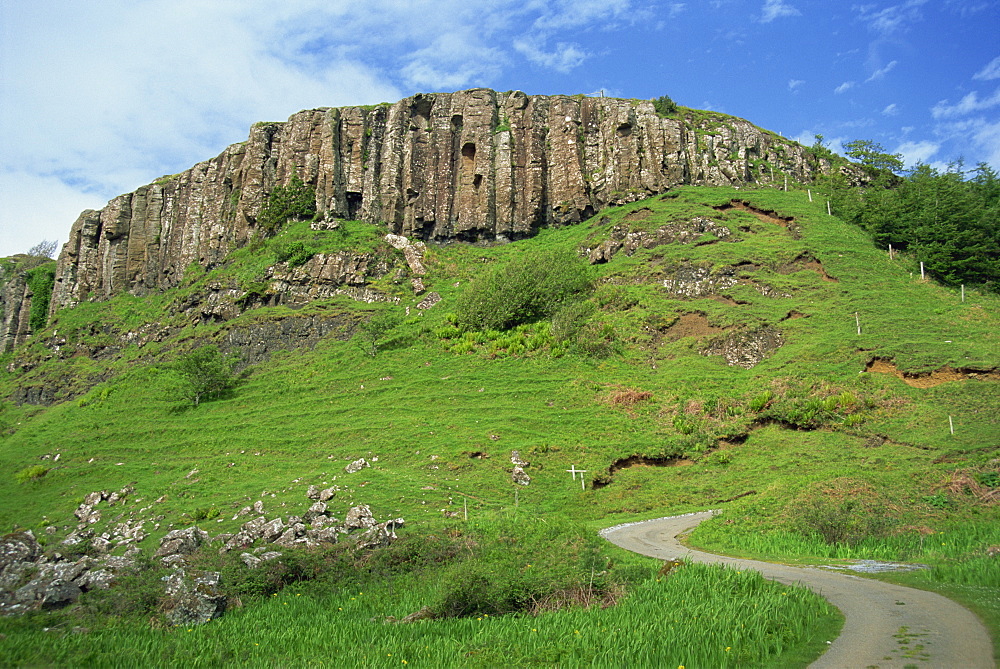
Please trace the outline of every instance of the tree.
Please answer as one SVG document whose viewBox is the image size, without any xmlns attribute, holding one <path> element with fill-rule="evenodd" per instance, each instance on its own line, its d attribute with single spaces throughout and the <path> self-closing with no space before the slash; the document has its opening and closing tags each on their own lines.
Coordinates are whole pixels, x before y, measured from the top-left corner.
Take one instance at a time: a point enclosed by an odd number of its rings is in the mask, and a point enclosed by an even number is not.
<svg viewBox="0 0 1000 669">
<path fill-rule="evenodd" d="M 374 358 L 378 354 L 379 345 L 386 343 L 386 336 L 400 323 L 400 317 L 392 311 L 382 311 L 372 315 L 370 319 L 359 325 L 359 341 L 363 350 Z"/>
<path fill-rule="evenodd" d="M 888 154 L 882 145 L 871 140 L 855 140 L 844 144 L 847 156 L 859 162 L 873 173 L 883 172 L 898 173 L 903 169 L 902 154 Z"/>
<path fill-rule="evenodd" d="M 677 113 L 678 111 L 678 106 L 667 94 L 658 98 L 652 100 L 655 112 L 662 117 L 667 117 Z"/>
<path fill-rule="evenodd" d="M 47 259 L 51 259 L 57 247 L 57 241 L 43 240 L 27 251 L 27 255 Z"/>
<path fill-rule="evenodd" d="M 204 399 L 209 399 L 233 388 L 236 384 L 234 369 L 238 361 L 237 357 L 223 355 L 215 345 L 206 345 L 179 356 L 173 365 L 173 369 L 180 378 L 178 393 L 181 398 L 189 401 L 196 407 Z"/>
</svg>

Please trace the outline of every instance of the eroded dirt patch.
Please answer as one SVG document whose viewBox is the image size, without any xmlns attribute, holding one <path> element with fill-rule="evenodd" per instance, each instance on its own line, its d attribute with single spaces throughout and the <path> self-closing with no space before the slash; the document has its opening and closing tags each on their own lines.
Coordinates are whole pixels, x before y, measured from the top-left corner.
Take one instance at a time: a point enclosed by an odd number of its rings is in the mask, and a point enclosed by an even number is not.
<svg viewBox="0 0 1000 669">
<path fill-rule="evenodd" d="M 777 212 L 770 210 L 765 210 L 754 207 L 749 202 L 738 200 L 732 200 L 730 203 L 714 207 L 715 211 L 725 212 L 735 209 L 749 213 L 763 222 L 780 226 L 788 229 L 793 236 L 797 236 L 798 230 L 794 217 L 781 216 Z"/>
<path fill-rule="evenodd" d="M 670 457 L 658 458 L 639 455 L 634 455 L 617 460 L 610 465 L 607 473 L 595 478 L 592 483 L 592 488 L 596 490 L 611 484 L 615 473 L 623 469 L 635 467 L 668 467 L 687 466 L 695 463 L 691 460 L 680 457 Z"/>
<path fill-rule="evenodd" d="M 881 358 L 873 358 L 866 366 L 865 371 L 895 376 L 911 387 L 920 388 L 929 388 L 945 383 L 969 379 L 990 380 L 1000 380 L 1000 371 L 993 369 L 986 370 L 967 368 L 954 368 L 947 366 L 935 371 L 918 373 L 906 372 L 897 368 L 891 359 Z"/>
<path fill-rule="evenodd" d="M 631 212 L 625 216 L 625 220 L 645 220 L 649 218 L 653 213 L 651 209 L 647 207 L 644 207 Z"/>
<path fill-rule="evenodd" d="M 696 312 L 682 314 L 675 323 L 665 330 L 663 337 L 669 341 L 675 341 L 685 337 L 693 337 L 700 338 L 726 332 L 725 328 L 715 327 L 710 324 L 706 315 L 702 312 Z"/>
<path fill-rule="evenodd" d="M 802 253 L 791 262 L 776 269 L 776 272 L 783 274 L 790 274 L 805 270 L 813 271 L 820 275 L 823 281 L 837 283 L 839 280 L 829 275 L 820 261 L 808 253 Z"/>
</svg>

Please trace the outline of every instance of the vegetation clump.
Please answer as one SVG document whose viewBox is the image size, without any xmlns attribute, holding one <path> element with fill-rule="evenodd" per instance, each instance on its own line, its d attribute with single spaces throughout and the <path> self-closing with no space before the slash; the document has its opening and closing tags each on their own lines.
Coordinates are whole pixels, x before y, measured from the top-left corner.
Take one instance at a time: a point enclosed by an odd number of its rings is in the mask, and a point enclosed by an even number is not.
<svg viewBox="0 0 1000 669">
<path fill-rule="evenodd" d="M 172 368 L 180 380 L 175 388 L 178 396 L 196 406 L 203 400 L 216 397 L 235 387 L 237 378 L 234 373 L 235 366 L 238 362 L 238 357 L 222 355 L 215 345 L 205 345 L 183 354 L 173 363 Z"/>
<path fill-rule="evenodd" d="M 265 203 L 257 219 L 258 227 L 263 235 L 271 236 L 278 232 L 289 220 L 306 220 L 316 215 L 315 188 L 304 183 L 299 176 L 295 173 L 287 186 L 277 185 L 271 190 Z"/>
<path fill-rule="evenodd" d="M 586 263 L 571 251 L 560 249 L 543 251 L 530 251 L 495 266 L 470 284 L 457 300 L 455 312 L 460 325 L 479 330 L 504 330 L 551 316 L 564 306 L 586 295 L 591 290 L 592 282 Z"/>
<path fill-rule="evenodd" d="M 669 117 L 676 114 L 679 110 L 678 105 L 673 101 L 671 97 L 667 95 L 664 95 L 652 100 L 655 111 L 662 117 Z"/>
</svg>

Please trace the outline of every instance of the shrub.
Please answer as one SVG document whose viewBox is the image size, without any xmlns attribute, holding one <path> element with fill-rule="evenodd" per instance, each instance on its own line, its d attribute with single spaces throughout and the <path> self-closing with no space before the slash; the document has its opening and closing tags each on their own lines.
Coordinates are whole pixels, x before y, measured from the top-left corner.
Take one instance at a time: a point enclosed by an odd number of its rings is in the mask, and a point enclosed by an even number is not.
<svg viewBox="0 0 1000 669">
<path fill-rule="evenodd" d="M 235 356 L 225 356 L 213 345 L 207 345 L 181 355 L 172 367 L 179 377 L 179 383 L 175 389 L 180 398 L 190 401 L 196 407 L 202 400 L 218 396 L 236 385 L 236 378 L 234 374 L 234 368 L 238 361 Z"/>
<path fill-rule="evenodd" d="M 293 241 L 276 250 L 276 262 L 287 262 L 290 269 L 303 265 L 315 255 L 315 251 L 309 248 L 301 241 Z"/>
<path fill-rule="evenodd" d="M 50 468 L 40 465 L 33 465 L 17 472 L 14 476 L 15 480 L 20 484 L 40 479 L 46 475 L 50 470 Z"/>
<path fill-rule="evenodd" d="M 49 308 L 54 285 L 55 269 L 55 263 L 46 263 L 30 270 L 25 273 L 25 280 L 32 294 L 29 318 L 30 327 L 32 332 L 37 332 L 43 329 L 47 323 Z"/>
<path fill-rule="evenodd" d="M 287 186 L 276 185 L 270 192 L 267 200 L 257 218 L 258 226 L 264 236 L 275 235 L 288 220 L 306 220 L 313 217 L 316 213 L 315 192 L 314 188 L 305 184 L 298 175 L 294 175 Z"/>
<path fill-rule="evenodd" d="M 458 323 L 474 329 L 490 329 L 505 330 L 520 324 L 532 322 L 552 315 L 562 307 L 583 297 L 591 288 L 589 266 L 572 252 L 563 250 L 530 252 L 496 266 L 472 282 L 458 299 L 456 313 Z"/>
<path fill-rule="evenodd" d="M 678 113 L 678 106 L 669 96 L 665 95 L 652 100 L 654 108 L 658 115 L 665 117 Z"/>
<path fill-rule="evenodd" d="M 885 500 L 870 484 L 850 479 L 840 479 L 813 486 L 790 505 L 793 528 L 806 535 L 813 534 L 820 536 L 826 544 L 855 545 L 869 538 L 879 539 L 889 535 L 896 523 Z"/>
<path fill-rule="evenodd" d="M 398 314 L 390 311 L 383 311 L 374 314 L 366 321 L 359 324 L 357 337 L 360 345 L 364 351 L 373 357 L 377 355 L 380 346 L 386 343 L 389 334 L 399 325 L 401 318 Z"/>
</svg>

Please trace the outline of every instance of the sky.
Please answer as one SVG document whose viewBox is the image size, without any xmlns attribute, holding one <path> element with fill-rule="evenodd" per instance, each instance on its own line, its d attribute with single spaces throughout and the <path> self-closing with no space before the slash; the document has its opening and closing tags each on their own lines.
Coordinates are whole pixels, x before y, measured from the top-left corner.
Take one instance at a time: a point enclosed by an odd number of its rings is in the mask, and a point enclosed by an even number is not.
<svg viewBox="0 0 1000 669">
<path fill-rule="evenodd" d="M 729 113 L 809 145 L 819 133 L 838 154 L 848 140 L 869 139 L 902 156 L 908 167 L 922 161 L 940 169 L 961 158 L 969 168 L 984 161 L 1000 172 L 1000 3 L 995 0 L 876 0 L 858 3 L 823 0 L 291 0 L 3 0 L 0 9 L 0 257 L 23 252 L 44 240 L 66 242 L 71 225 L 83 209 L 99 209 L 111 198 L 215 156 L 228 145 L 245 140 L 254 122 L 283 120 L 301 109 L 393 102 L 416 93 L 484 87 L 538 94 L 590 94 L 645 99 L 668 95 L 680 105 Z"/>
</svg>

